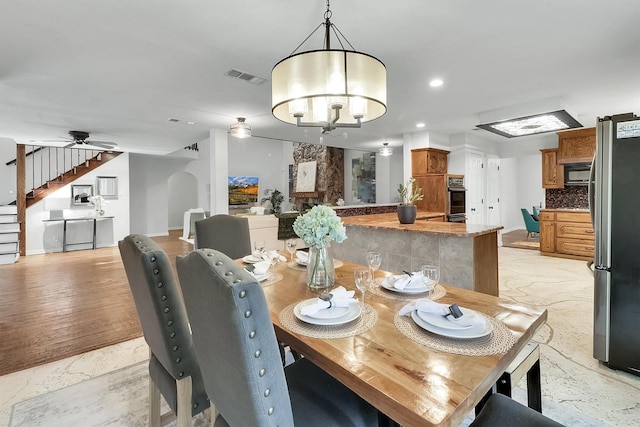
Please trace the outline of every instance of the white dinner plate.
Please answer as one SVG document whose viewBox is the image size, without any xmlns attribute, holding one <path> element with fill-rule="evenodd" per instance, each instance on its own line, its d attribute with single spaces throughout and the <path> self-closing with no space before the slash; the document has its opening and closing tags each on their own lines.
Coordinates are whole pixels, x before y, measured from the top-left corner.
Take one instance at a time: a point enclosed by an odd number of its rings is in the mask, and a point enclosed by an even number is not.
<svg viewBox="0 0 640 427">
<path fill-rule="evenodd" d="M 319 310 L 319 312 L 314 315 L 316 317 L 306 316 L 301 314 L 301 308 L 309 304 L 313 304 L 317 301 L 316 297 L 311 299 L 305 300 L 297 304 L 294 308 L 294 315 L 300 320 L 307 323 L 318 325 L 338 325 L 350 322 L 358 318 L 361 313 L 360 305 L 356 303 L 351 303 L 348 307 L 342 308 L 347 312 L 337 317 L 321 318 L 322 314 L 318 314 L 323 311 L 331 311 L 332 309 Z M 328 315 L 331 316 L 336 312 L 335 312 Z"/>
<path fill-rule="evenodd" d="M 444 329 L 456 330 L 469 329 L 475 325 L 463 325 L 450 320 L 449 319 L 450 316 L 446 317 L 438 314 L 424 312 L 417 309 L 417 314 L 422 320 L 435 326 Z M 470 318 L 478 316 L 484 320 L 484 318 L 472 310 L 464 308 L 461 308 L 461 310 L 465 316 Z"/>
<path fill-rule="evenodd" d="M 255 257 L 252 255 L 247 255 L 242 258 L 243 263 L 252 264 L 263 261 L 263 260 L 264 259 Z"/>
<path fill-rule="evenodd" d="M 413 310 L 411 314 L 412 318 L 417 325 L 426 330 L 435 334 L 451 338 L 467 339 L 480 338 L 489 335 L 493 329 L 491 322 L 487 321 L 483 327 L 479 326 L 476 326 L 466 329 L 453 330 L 440 328 L 425 321 L 417 314 L 417 310 Z"/>
<path fill-rule="evenodd" d="M 401 293 L 410 294 L 417 294 L 427 292 L 428 288 L 425 286 L 415 286 L 415 283 L 411 286 L 407 286 L 401 290 L 394 287 L 394 283 L 403 276 L 389 276 L 382 279 L 380 283 L 381 287 L 390 291 Z"/>
<path fill-rule="evenodd" d="M 250 274 L 259 282 L 265 281 L 265 280 L 269 279 L 272 275 L 272 273 L 268 272 L 262 275 L 258 275 L 251 273 Z"/>
<path fill-rule="evenodd" d="M 309 263 L 306 261 L 304 261 L 296 257 L 296 259 L 295 259 L 297 264 L 300 265 L 305 266 Z"/>
</svg>

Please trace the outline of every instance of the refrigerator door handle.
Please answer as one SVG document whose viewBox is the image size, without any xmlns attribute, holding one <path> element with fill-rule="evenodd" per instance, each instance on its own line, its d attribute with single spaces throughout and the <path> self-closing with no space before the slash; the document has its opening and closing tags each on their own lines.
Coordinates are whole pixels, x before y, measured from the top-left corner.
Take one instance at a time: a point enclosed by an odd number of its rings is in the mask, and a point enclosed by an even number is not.
<svg viewBox="0 0 640 427">
<path fill-rule="evenodd" d="M 594 152 L 594 156 L 591 164 L 590 171 L 589 183 L 588 188 L 588 200 L 592 226 L 595 230 L 595 175 L 596 159 L 596 155 Z"/>
</svg>

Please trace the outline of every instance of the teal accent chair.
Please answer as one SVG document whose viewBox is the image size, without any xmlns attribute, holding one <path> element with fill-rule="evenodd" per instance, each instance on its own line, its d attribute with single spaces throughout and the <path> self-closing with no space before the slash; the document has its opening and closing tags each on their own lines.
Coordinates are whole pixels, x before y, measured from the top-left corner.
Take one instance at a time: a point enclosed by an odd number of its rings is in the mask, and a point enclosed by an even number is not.
<svg viewBox="0 0 640 427">
<path fill-rule="evenodd" d="M 534 206 L 533 207 L 533 214 L 534 218 L 539 218 L 540 213 L 540 209 L 538 207 Z"/>
<path fill-rule="evenodd" d="M 527 232 L 527 241 L 536 234 L 540 234 L 540 227 L 539 222 L 535 220 L 531 214 L 525 208 L 521 208 L 521 210 L 525 224 Z"/>
</svg>

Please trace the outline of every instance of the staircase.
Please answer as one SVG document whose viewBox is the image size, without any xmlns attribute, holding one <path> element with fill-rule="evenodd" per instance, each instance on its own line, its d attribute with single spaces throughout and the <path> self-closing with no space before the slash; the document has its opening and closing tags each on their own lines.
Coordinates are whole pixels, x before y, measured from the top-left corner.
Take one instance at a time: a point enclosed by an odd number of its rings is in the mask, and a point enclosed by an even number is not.
<svg viewBox="0 0 640 427">
<path fill-rule="evenodd" d="M 20 224 L 17 219 L 17 206 L 8 205 L 6 206 L 0 206 L 0 264 L 10 264 L 15 262 L 20 256 L 19 243 Z"/>
<path fill-rule="evenodd" d="M 110 151 L 99 151 L 94 156 L 88 157 L 67 171 L 42 184 L 38 187 L 33 189 L 26 194 L 26 204 L 27 208 L 31 206 L 62 187 L 69 184 L 77 179 L 90 172 L 121 154 L 120 152 Z"/>
</svg>

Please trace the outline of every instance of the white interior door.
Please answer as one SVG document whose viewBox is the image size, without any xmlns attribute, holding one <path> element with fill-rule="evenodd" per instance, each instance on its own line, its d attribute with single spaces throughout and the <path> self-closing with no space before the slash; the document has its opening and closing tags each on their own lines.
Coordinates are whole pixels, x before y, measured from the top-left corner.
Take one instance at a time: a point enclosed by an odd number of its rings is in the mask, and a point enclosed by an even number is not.
<svg viewBox="0 0 640 427">
<path fill-rule="evenodd" d="M 467 167 L 467 173 L 465 177 L 465 185 L 467 189 L 467 198 L 468 202 L 467 211 L 467 223 L 476 224 L 485 224 L 485 195 L 486 175 L 484 167 L 484 158 L 483 154 L 476 152 L 469 152 Z"/>
<path fill-rule="evenodd" d="M 487 160 L 487 166 L 486 170 L 487 178 L 486 180 L 487 184 L 486 190 L 487 224 L 492 225 L 501 225 L 500 193 L 500 158 L 490 157 Z"/>
</svg>

